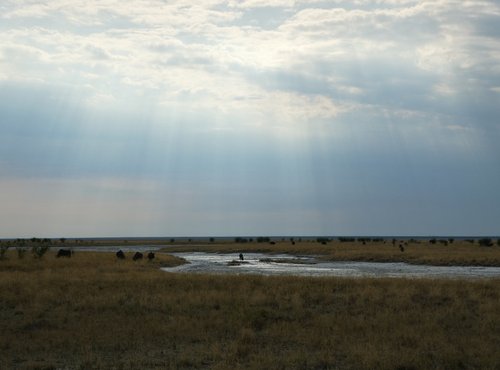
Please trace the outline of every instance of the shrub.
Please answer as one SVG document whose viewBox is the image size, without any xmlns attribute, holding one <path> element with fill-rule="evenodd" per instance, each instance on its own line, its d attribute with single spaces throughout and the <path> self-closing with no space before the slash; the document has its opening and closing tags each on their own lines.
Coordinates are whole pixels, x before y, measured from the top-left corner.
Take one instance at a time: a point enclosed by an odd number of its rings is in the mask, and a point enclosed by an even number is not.
<svg viewBox="0 0 500 370">
<path fill-rule="evenodd" d="M 354 242 L 355 240 L 355 238 L 344 237 L 340 237 L 337 239 L 341 242 Z"/>
<path fill-rule="evenodd" d="M 492 239 L 490 238 L 481 238 L 483 239 L 479 239 L 478 242 L 480 246 L 486 246 L 488 247 L 493 246 Z"/>
<path fill-rule="evenodd" d="M 5 258 L 5 254 L 11 245 L 2 243 L 0 246 L 0 260 L 3 260 Z"/>
<path fill-rule="evenodd" d="M 43 246 L 37 245 L 39 246 L 33 246 L 32 249 L 32 253 L 33 253 L 35 258 L 42 258 L 45 253 L 49 250 L 50 246 L 48 245 L 41 245 Z"/>
<path fill-rule="evenodd" d="M 23 259 L 26 253 L 27 249 L 22 247 L 17 246 L 16 248 L 17 254 L 19 259 Z"/>
</svg>

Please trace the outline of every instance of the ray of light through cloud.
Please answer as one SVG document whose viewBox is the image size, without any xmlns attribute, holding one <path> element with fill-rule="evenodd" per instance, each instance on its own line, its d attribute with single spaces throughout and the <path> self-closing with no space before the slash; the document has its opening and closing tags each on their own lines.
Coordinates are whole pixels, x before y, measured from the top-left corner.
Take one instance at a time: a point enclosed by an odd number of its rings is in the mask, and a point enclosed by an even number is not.
<svg viewBox="0 0 500 370">
<path fill-rule="evenodd" d="M 206 1 L 114 0 L 5 0 L 0 5 L 0 237 L 59 236 L 266 235 L 491 235 L 500 234 L 500 3 L 496 1 L 434 1 L 210 0 Z"/>
</svg>

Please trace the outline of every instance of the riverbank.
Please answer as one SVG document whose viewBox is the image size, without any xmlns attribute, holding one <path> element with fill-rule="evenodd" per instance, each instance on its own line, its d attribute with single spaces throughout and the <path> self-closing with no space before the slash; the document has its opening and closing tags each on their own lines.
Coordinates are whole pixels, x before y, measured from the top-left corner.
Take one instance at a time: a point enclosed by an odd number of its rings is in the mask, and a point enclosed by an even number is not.
<svg viewBox="0 0 500 370">
<path fill-rule="evenodd" d="M 500 279 L 475 281 L 455 280 L 368 279 L 199 275 L 166 273 L 158 269 L 163 264 L 177 265 L 181 260 L 157 254 L 155 262 L 126 260 L 121 262 L 111 253 L 78 252 L 71 258 L 55 258 L 52 251 L 37 261 L 30 256 L 20 261 L 13 253 L 0 263 L 0 331 L 0 368 L 39 369 L 120 369 L 274 369 L 333 368 L 352 369 L 438 369 L 474 368 L 494 369 L 500 362 L 497 346 L 500 339 L 499 323 Z"/>
</svg>

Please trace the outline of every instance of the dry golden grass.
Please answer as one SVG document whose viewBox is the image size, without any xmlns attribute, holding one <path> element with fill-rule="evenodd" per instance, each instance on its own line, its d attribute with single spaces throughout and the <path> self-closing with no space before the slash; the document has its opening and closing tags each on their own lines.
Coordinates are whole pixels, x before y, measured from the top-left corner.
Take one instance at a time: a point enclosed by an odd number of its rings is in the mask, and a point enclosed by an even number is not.
<svg viewBox="0 0 500 370">
<path fill-rule="evenodd" d="M 454 280 L 361 279 L 191 275 L 166 273 L 158 270 L 160 264 L 178 264 L 179 260 L 165 256 L 154 262 L 117 261 L 113 254 L 82 252 L 69 259 L 56 259 L 52 252 L 39 261 L 27 256 L 21 261 L 11 252 L 6 260 L 0 261 L 0 369 L 350 369 L 497 369 L 500 365 L 500 279 L 478 281 Z"/>
<path fill-rule="evenodd" d="M 485 247 L 479 246 L 477 242 L 473 244 L 463 241 L 456 241 L 448 245 L 444 245 L 440 243 L 432 244 L 427 241 L 409 242 L 405 245 L 399 241 L 394 244 L 389 240 L 385 242 L 368 242 L 364 244 L 360 242 L 340 242 L 336 240 L 325 245 L 315 242 L 297 242 L 293 245 L 290 241 L 284 242 L 277 242 L 273 245 L 266 243 L 249 243 L 239 244 L 235 243 L 211 244 L 196 244 L 163 248 L 164 251 L 175 252 L 191 251 L 220 252 L 234 253 L 247 252 L 306 254 L 320 255 L 323 259 L 335 261 L 367 261 L 390 262 L 405 262 L 413 264 L 446 265 L 467 265 L 500 266 L 500 246 Z M 404 253 L 399 248 L 400 242 L 404 247 Z"/>
</svg>

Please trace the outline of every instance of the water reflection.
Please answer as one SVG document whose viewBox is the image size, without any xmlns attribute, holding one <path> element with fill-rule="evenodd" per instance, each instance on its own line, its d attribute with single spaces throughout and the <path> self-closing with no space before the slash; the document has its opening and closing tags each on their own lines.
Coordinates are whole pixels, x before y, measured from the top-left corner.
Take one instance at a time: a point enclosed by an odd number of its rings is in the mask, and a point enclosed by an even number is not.
<svg viewBox="0 0 500 370">
<path fill-rule="evenodd" d="M 184 253 L 170 253 L 185 259 L 190 263 L 172 268 L 163 268 L 162 270 L 172 272 L 195 273 L 240 274 L 283 275 L 312 276 L 375 277 L 401 277 L 424 278 L 479 278 L 500 277 L 500 267 L 460 266 L 440 266 L 412 265 L 404 263 L 348 262 L 324 262 L 309 256 L 272 255 L 257 253 L 248 253 L 244 255 L 244 261 L 240 262 L 238 254 L 226 254 L 195 252 L 188 252 Z"/>
</svg>

